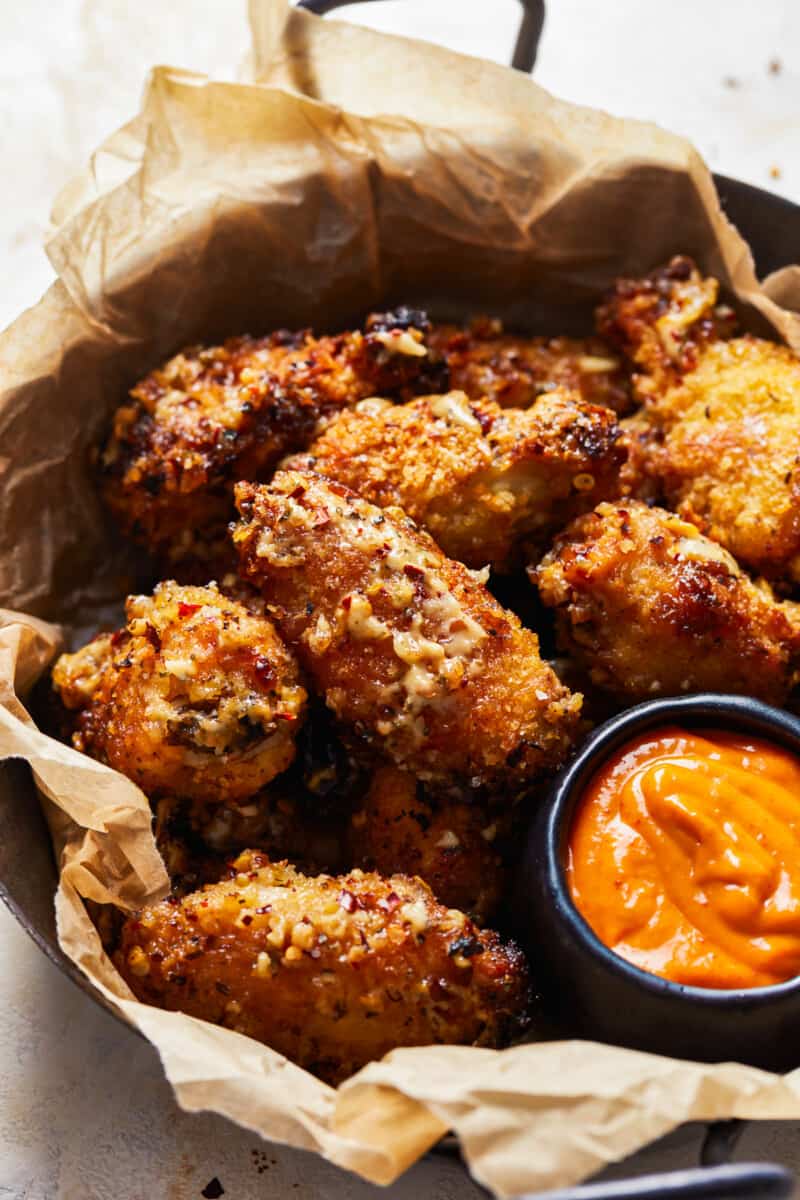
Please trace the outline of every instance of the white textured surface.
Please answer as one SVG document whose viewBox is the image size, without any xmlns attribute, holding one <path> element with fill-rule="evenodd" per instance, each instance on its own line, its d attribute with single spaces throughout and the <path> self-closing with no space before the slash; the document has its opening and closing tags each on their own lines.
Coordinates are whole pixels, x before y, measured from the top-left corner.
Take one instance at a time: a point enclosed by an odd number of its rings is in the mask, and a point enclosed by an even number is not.
<svg viewBox="0 0 800 1200">
<path fill-rule="evenodd" d="M 216 1117 L 182 1115 L 173 1103 L 154 1052 L 96 1008 L 49 964 L 5 912 L 0 913 L 0 1200 L 191 1200 L 217 1175 L 229 1200 L 304 1200 L 308 1197 L 355 1200 L 384 1195 L 390 1200 L 474 1200 L 480 1193 L 448 1159 L 430 1158 L 387 1192 L 379 1192 L 304 1154 L 267 1146 Z M 552 0 L 536 75 L 542 83 L 563 96 L 622 114 L 651 118 L 692 137 L 715 169 L 800 199 L 800 4 L 795 0 L 618 0 Z M 52 196 L 102 137 L 134 113 L 147 66 L 159 61 L 230 75 L 245 45 L 244 0 L 197 0 L 193 28 L 181 28 L 167 0 L 25 0 L 0 0 L 0 159 L 4 166 L 0 192 L 0 326 L 37 298 L 52 276 L 40 247 Z M 506 60 L 518 17 L 516 0 L 389 0 L 380 6 L 353 6 L 347 16 L 388 30 L 425 35 L 464 51 Z M 778 1157 L 800 1170 L 799 1125 L 765 1125 L 746 1134 L 740 1157 Z M 688 1164 L 697 1152 L 698 1130 L 689 1127 L 635 1160 L 636 1171 Z"/>
</svg>

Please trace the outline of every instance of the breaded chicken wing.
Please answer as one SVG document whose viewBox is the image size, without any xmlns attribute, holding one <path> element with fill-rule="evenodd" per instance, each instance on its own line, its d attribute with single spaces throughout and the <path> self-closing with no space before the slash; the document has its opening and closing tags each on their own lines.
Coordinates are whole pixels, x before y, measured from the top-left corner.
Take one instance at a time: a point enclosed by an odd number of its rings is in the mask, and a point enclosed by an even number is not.
<svg viewBox="0 0 800 1200">
<path fill-rule="evenodd" d="M 235 491 L 242 520 L 234 531 L 244 576 L 261 589 L 273 617 L 335 715 L 350 744 L 378 759 L 385 758 L 439 787 L 502 788 L 511 796 L 527 788 L 538 773 L 561 762 L 577 729 L 581 699 L 564 688 L 540 657 L 537 637 L 497 603 L 471 571 L 450 559 L 398 509 L 379 509 L 337 483 L 297 471 L 279 471 L 269 486 L 240 484 Z"/>
<path fill-rule="evenodd" d="M 640 401 L 651 397 L 657 400 L 665 388 L 679 381 L 683 375 L 694 370 L 708 346 L 733 335 L 736 323 L 732 309 L 719 303 L 719 282 L 712 277 L 703 277 L 692 260 L 684 256 L 676 256 L 665 266 L 657 269 L 643 279 L 620 279 L 596 313 L 598 332 L 613 346 L 617 347 L 634 366 L 636 373 L 633 380 L 635 398 Z"/>
<path fill-rule="evenodd" d="M 546 547 L 555 531 L 576 515 L 617 492 L 619 468 L 626 457 L 615 416 L 610 410 L 585 403 L 576 394 L 558 390 L 539 397 L 528 410 L 502 409 L 490 399 L 469 400 L 462 391 L 421 398 L 400 406 L 371 398 L 335 418 L 306 452 L 283 464 L 289 469 L 310 470 L 339 481 L 379 506 L 397 505 L 429 532 L 446 555 L 478 569 L 489 563 L 497 571 L 509 571 L 519 559 L 524 546 L 529 558 Z"/>
<path fill-rule="evenodd" d="M 334 1085 L 395 1047 L 446 1043 L 500 1046 L 525 1026 L 529 1001 L 528 973 L 521 952 L 489 931 L 480 931 L 462 914 L 437 903 L 423 881 L 399 875 L 388 878 L 356 870 L 345 876 L 307 878 L 285 863 L 273 863 L 257 853 L 246 852 L 236 861 L 234 877 L 187 896 L 147 908 L 127 920 L 114 961 L 139 1000 L 216 1023 L 256 1038 Z"/>
<path fill-rule="evenodd" d="M 63 654 L 53 669 L 53 686 L 75 718 L 74 746 L 126 774 L 150 796 L 172 794 L 203 801 L 235 803 L 253 795 L 289 766 L 295 755 L 295 740 L 305 713 L 306 696 L 294 657 L 267 618 L 220 593 L 216 587 L 183 587 L 165 581 L 149 596 L 130 596 L 126 604 L 127 626 L 113 635 L 103 635 L 74 654 Z"/>
<path fill-rule="evenodd" d="M 540 395 L 558 387 L 578 392 L 585 402 L 610 408 L 618 413 L 628 411 L 631 403 L 626 369 L 618 354 L 601 338 L 537 337 L 506 334 L 499 320 L 479 316 L 465 328 L 452 325 L 434 325 L 427 341 L 432 351 L 442 355 L 449 369 L 451 387 L 463 391 L 472 398 L 488 397 L 504 407 L 527 408 Z"/>
<path fill-rule="evenodd" d="M 559 387 L 578 392 L 585 402 L 623 413 L 632 406 L 626 368 L 618 353 L 599 337 L 528 337 L 521 334 L 506 334 L 500 320 L 477 316 L 464 330 L 457 325 L 434 325 L 427 343 L 433 353 L 442 355 L 450 372 L 450 385 L 475 399 L 485 396 L 506 408 L 527 408 L 543 393 Z"/>
<path fill-rule="evenodd" d="M 218 881 L 226 861 L 246 848 L 254 848 L 275 860 L 286 858 L 311 875 L 321 871 L 339 871 L 350 864 L 346 850 L 348 820 L 346 808 L 320 807 L 291 780 L 292 770 L 269 787 L 240 803 L 218 804 L 165 796 L 155 804 L 154 835 L 174 888 L 182 891 L 193 890 L 201 883 Z"/>
<path fill-rule="evenodd" d="M 368 331 L 316 338 L 309 333 L 277 333 L 264 338 L 236 337 L 215 348 L 189 348 L 133 387 L 130 400 L 117 409 L 109 439 L 100 455 L 104 499 L 126 533 L 162 558 L 202 560 L 207 542 L 214 568 L 224 526 L 233 514 L 232 486 L 237 480 L 265 478 L 282 455 L 310 441 L 320 420 L 370 395 L 403 396 L 426 390 L 442 375 L 438 368 L 432 372 L 424 338 L 425 315 L 402 310 L 373 317 Z"/>
<path fill-rule="evenodd" d="M 584 668 L 593 682 L 625 702 L 666 695 L 707 690 L 747 694 L 781 705 L 800 676 L 800 606 L 777 602 L 767 584 L 756 585 L 744 574 L 730 554 L 676 515 L 636 501 L 601 504 L 594 512 L 580 517 L 557 539 L 553 550 L 532 574 L 544 603 L 556 609 L 560 645 Z"/>
<path fill-rule="evenodd" d="M 351 816 L 349 846 L 352 861 L 359 867 L 376 870 L 384 876 L 399 872 L 416 875 L 423 879 L 441 903 L 465 912 L 481 926 L 488 921 L 501 899 L 504 884 L 503 859 L 497 848 L 501 817 L 491 815 L 486 805 L 478 803 L 436 802 L 427 793 L 421 782 L 408 772 L 388 766 L 376 769 L 367 794 Z"/>
<path fill-rule="evenodd" d="M 745 566 L 780 585 L 796 585 L 800 580 L 800 360 L 788 348 L 753 336 L 729 338 L 732 326 L 717 305 L 717 282 L 703 278 L 688 260 L 675 260 L 668 268 L 639 283 L 622 283 L 600 314 L 600 327 L 611 337 L 616 336 L 642 372 L 635 384 L 646 404 L 628 429 L 632 453 L 628 474 L 638 494 L 648 498 L 659 493 L 671 507 L 725 547 Z"/>
</svg>

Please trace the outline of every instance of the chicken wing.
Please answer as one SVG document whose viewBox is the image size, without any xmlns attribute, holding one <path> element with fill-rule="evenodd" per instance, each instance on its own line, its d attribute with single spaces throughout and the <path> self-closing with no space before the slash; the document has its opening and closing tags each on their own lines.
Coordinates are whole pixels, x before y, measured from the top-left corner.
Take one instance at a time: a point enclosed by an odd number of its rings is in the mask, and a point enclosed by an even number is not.
<svg viewBox="0 0 800 1200">
<path fill-rule="evenodd" d="M 733 326 L 726 311 L 717 304 L 717 281 L 703 278 L 691 262 L 680 258 L 640 283 L 623 281 L 600 313 L 600 329 L 617 341 L 637 365 L 636 391 L 646 403 L 629 428 L 632 453 L 629 475 L 638 494 L 648 497 L 660 493 L 667 504 L 725 547 L 746 567 L 783 586 L 800 584 L 800 360 L 786 347 L 753 336 L 731 337 Z"/>
<path fill-rule="evenodd" d="M 767 584 L 756 585 L 744 574 L 729 553 L 678 516 L 638 501 L 601 504 L 595 511 L 579 518 L 557 539 L 553 550 L 531 574 L 544 603 L 556 609 L 560 645 L 587 671 L 591 681 L 626 702 L 673 694 L 706 690 L 747 694 L 781 705 L 800 676 L 800 608 L 790 602 L 778 603 Z"/>
<path fill-rule="evenodd" d="M 295 755 L 295 740 L 305 712 L 306 696 L 294 657 L 265 617 L 220 593 L 216 587 L 182 587 L 165 581 L 149 596 L 130 596 L 126 604 L 127 625 L 115 634 L 102 636 L 74 654 L 63 654 L 53 669 L 53 684 L 66 708 L 74 713 L 73 745 L 127 775 L 150 796 L 172 794 L 203 801 L 235 803 L 253 795 L 289 766 Z"/>
<path fill-rule="evenodd" d="M 232 487 L 237 480 L 264 478 L 282 455 L 310 441 L 320 420 L 370 395 L 402 396 L 429 389 L 442 373 L 432 366 L 424 341 L 425 315 L 404 310 L 372 317 L 366 334 L 358 331 L 327 337 L 281 332 L 264 338 L 236 337 L 215 348 L 189 348 L 133 387 L 130 400 L 117 410 L 109 438 L 99 457 L 104 499 L 125 532 L 164 560 L 183 561 L 207 558 L 206 543 L 218 578 L 216 559 L 224 527 L 233 514 Z"/>
<path fill-rule="evenodd" d="M 306 452 L 284 463 L 287 468 L 313 471 L 345 484 L 379 506 L 397 505 L 429 532 L 446 555 L 478 569 L 489 563 L 497 571 L 510 571 L 525 551 L 528 558 L 545 549 L 553 534 L 574 516 L 617 492 L 619 470 L 625 456 L 615 415 L 610 410 L 585 403 L 576 394 L 558 390 L 539 397 L 528 410 L 502 409 L 491 399 L 469 400 L 462 391 L 420 398 L 401 406 L 371 398 L 335 418 Z"/>
<path fill-rule="evenodd" d="M 350 824 L 349 846 L 352 861 L 360 867 L 377 870 L 382 876 L 399 872 L 416 875 L 423 879 L 441 903 L 465 912 L 481 926 L 487 922 L 500 902 L 504 883 L 503 859 L 497 848 L 501 818 L 490 815 L 488 806 L 479 803 L 437 802 L 430 797 L 419 780 L 409 773 L 393 767 L 381 767 L 375 771 L 366 795 L 353 813 Z"/>
<path fill-rule="evenodd" d="M 450 559 L 398 509 L 379 509 L 339 484 L 297 471 L 279 471 L 269 486 L 239 484 L 236 491 L 242 522 L 233 530 L 244 576 L 261 589 L 273 617 L 355 748 L 386 759 L 441 787 L 502 788 L 511 796 L 526 788 L 539 772 L 560 763 L 577 730 L 581 699 L 564 688 L 540 657 L 537 637 L 495 601 L 472 571 Z"/>
<path fill-rule="evenodd" d="M 506 334 L 499 320 L 479 316 L 465 328 L 446 324 L 434 325 L 427 341 L 433 352 L 442 355 L 449 370 L 451 388 L 463 391 L 472 398 L 488 397 L 504 407 L 528 408 L 539 395 L 559 387 L 574 391 L 587 403 L 608 407 L 621 414 L 632 406 L 626 368 L 619 355 L 601 338 L 542 337 Z"/>
<path fill-rule="evenodd" d="M 114 961 L 138 999 L 219 1024 L 258 1039 L 334 1085 L 395 1047 L 447 1043 L 500 1046 L 526 1026 L 530 994 L 523 954 L 491 931 L 480 931 L 461 913 L 438 904 L 423 881 L 399 875 L 388 878 L 356 870 L 345 876 L 307 878 L 285 863 L 273 863 L 255 852 L 246 852 L 234 863 L 235 876 L 176 901 L 166 900 L 127 919 Z"/>
</svg>

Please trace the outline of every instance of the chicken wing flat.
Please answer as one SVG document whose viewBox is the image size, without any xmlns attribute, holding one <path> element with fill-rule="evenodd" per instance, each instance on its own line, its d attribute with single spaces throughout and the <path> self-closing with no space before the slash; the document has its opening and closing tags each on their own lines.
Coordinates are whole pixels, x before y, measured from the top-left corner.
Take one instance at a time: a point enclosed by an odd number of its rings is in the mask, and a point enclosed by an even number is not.
<svg viewBox="0 0 800 1200">
<path fill-rule="evenodd" d="M 110 436 L 100 456 L 104 499 L 125 532 L 162 559 L 203 558 L 204 537 L 218 552 L 221 532 L 233 513 L 232 484 L 240 479 L 259 479 L 269 472 L 281 456 L 308 443 L 321 419 L 370 395 L 402 396 L 431 389 L 424 373 L 432 369 L 424 339 L 425 315 L 400 310 L 372 317 L 367 331 L 316 338 L 309 333 L 278 333 L 264 338 L 236 337 L 217 347 L 187 349 L 133 387 L 130 400 L 117 409 Z"/>
<path fill-rule="evenodd" d="M 787 347 L 751 336 L 729 337 L 733 325 L 717 304 L 717 280 L 703 278 L 691 262 L 681 258 L 643 282 L 623 282 L 600 313 L 600 327 L 629 353 L 641 372 L 635 385 L 646 406 L 631 422 L 632 472 L 638 494 L 648 496 L 660 492 L 667 504 L 729 550 L 745 566 L 778 584 L 790 586 L 800 582 L 800 362 Z"/>
<path fill-rule="evenodd" d="M 419 398 L 401 406 L 371 398 L 335 418 L 306 452 L 283 464 L 289 468 L 310 470 L 339 481 L 379 506 L 397 505 L 429 532 L 446 555 L 478 569 L 489 563 L 497 571 L 508 571 L 519 561 L 523 546 L 529 558 L 543 549 L 570 518 L 617 492 L 619 471 L 625 456 L 616 419 L 611 410 L 587 404 L 577 394 L 559 390 L 540 396 L 529 409 L 503 409 L 490 399 L 470 400 L 463 391 Z"/>
<path fill-rule="evenodd" d="M 451 560 L 397 508 L 379 509 L 340 484 L 298 471 L 279 471 L 269 486 L 239 484 L 237 502 L 242 519 L 234 532 L 244 576 L 260 588 L 273 617 L 354 748 L 395 763 L 440 786 L 501 788 L 516 795 L 541 771 L 559 764 L 577 731 L 581 699 L 563 687 L 539 655 L 538 638 L 495 601 L 472 571 Z"/>
<path fill-rule="evenodd" d="M 53 669 L 53 684 L 65 707 L 75 715 L 74 746 L 127 775 L 152 797 L 167 794 L 215 802 L 237 802 L 255 794 L 290 764 L 295 756 L 295 740 L 305 712 L 306 696 L 295 659 L 267 618 L 222 595 L 216 587 L 182 587 L 165 581 L 149 596 L 131 596 L 126 604 L 127 626 L 113 635 L 103 635 L 74 654 L 63 654 Z"/>
<path fill-rule="evenodd" d="M 529 1002 L 528 974 L 522 953 L 490 931 L 479 931 L 463 914 L 438 904 L 423 881 L 399 875 L 388 878 L 356 870 L 345 876 L 304 877 L 286 863 L 273 863 L 257 853 L 246 852 L 234 863 L 234 877 L 187 896 L 148 907 L 127 920 L 114 961 L 139 1000 L 210 1021 L 258 1039 L 334 1085 L 395 1047 L 446 1043 L 499 1046 L 525 1027 Z"/>
<path fill-rule="evenodd" d="M 800 608 L 790 602 L 778 603 L 767 584 L 754 584 L 728 552 L 676 515 L 637 501 L 603 504 L 568 527 L 532 576 L 545 603 L 556 610 L 560 645 L 584 668 L 592 682 L 627 702 L 663 695 L 709 690 L 753 695 L 781 705 L 800 676 Z"/>
<path fill-rule="evenodd" d="M 452 325 L 434 325 L 428 339 L 431 350 L 442 355 L 449 369 L 451 387 L 463 391 L 472 398 L 488 397 L 504 407 L 528 408 L 541 394 L 559 387 L 577 392 L 585 402 L 610 408 L 621 414 L 632 406 L 626 368 L 618 353 L 600 338 L 538 337 L 506 334 L 499 320 L 479 316 L 465 328 Z"/>
<path fill-rule="evenodd" d="M 376 870 L 384 876 L 399 872 L 416 875 L 423 879 L 441 903 L 465 912 L 480 926 L 488 921 L 500 902 L 504 883 L 503 858 L 498 852 L 498 817 L 490 815 L 488 807 L 480 803 L 436 802 L 429 797 L 420 781 L 408 772 L 392 767 L 381 767 L 375 772 L 366 796 L 351 817 L 349 844 L 352 861 L 361 867 Z"/>
</svg>

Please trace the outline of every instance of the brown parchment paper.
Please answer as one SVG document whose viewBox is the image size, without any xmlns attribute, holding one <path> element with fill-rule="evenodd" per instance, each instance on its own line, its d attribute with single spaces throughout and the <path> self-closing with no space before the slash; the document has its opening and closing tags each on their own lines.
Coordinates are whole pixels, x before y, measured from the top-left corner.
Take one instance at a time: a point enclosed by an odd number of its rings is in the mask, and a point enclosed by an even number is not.
<svg viewBox="0 0 800 1200">
<path fill-rule="evenodd" d="M 60 278 L 41 300 L 0 337 L 0 601 L 9 611 L 0 612 L 0 755 L 28 761 L 50 824 L 61 870 L 56 906 L 61 946 L 103 996 L 156 1046 L 181 1106 L 222 1113 L 268 1138 L 313 1150 L 377 1183 L 389 1183 L 448 1129 L 456 1130 L 474 1175 L 500 1195 L 572 1183 L 687 1120 L 735 1117 L 800 1118 L 800 1071 L 781 1078 L 739 1065 L 704 1066 L 580 1042 L 529 1044 L 500 1053 L 454 1046 L 395 1051 L 334 1091 L 262 1045 L 232 1032 L 137 1003 L 104 954 L 82 898 L 134 908 L 165 893 L 168 880 L 152 839 L 147 800 L 130 781 L 40 733 L 24 706 L 27 691 L 66 640 L 97 627 L 141 577 L 141 567 L 108 525 L 92 486 L 86 459 L 111 411 L 138 376 L 182 344 L 237 332 L 292 325 L 341 326 L 373 306 L 399 300 L 429 304 L 439 316 L 486 310 L 536 331 L 586 329 L 597 294 L 619 273 L 639 273 L 681 250 L 721 278 L 751 329 L 772 331 L 800 351 L 800 271 L 789 267 L 759 286 L 748 249 L 720 212 L 709 173 L 688 142 L 650 126 L 558 102 L 518 73 L 426 45 L 312 18 L 277 0 L 252 0 L 251 80 L 234 84 L 168 68 L 154 70 L 139 114 L 98 150 L 89 167 L 57 199 L 48 250 Z"/>
</svg>

